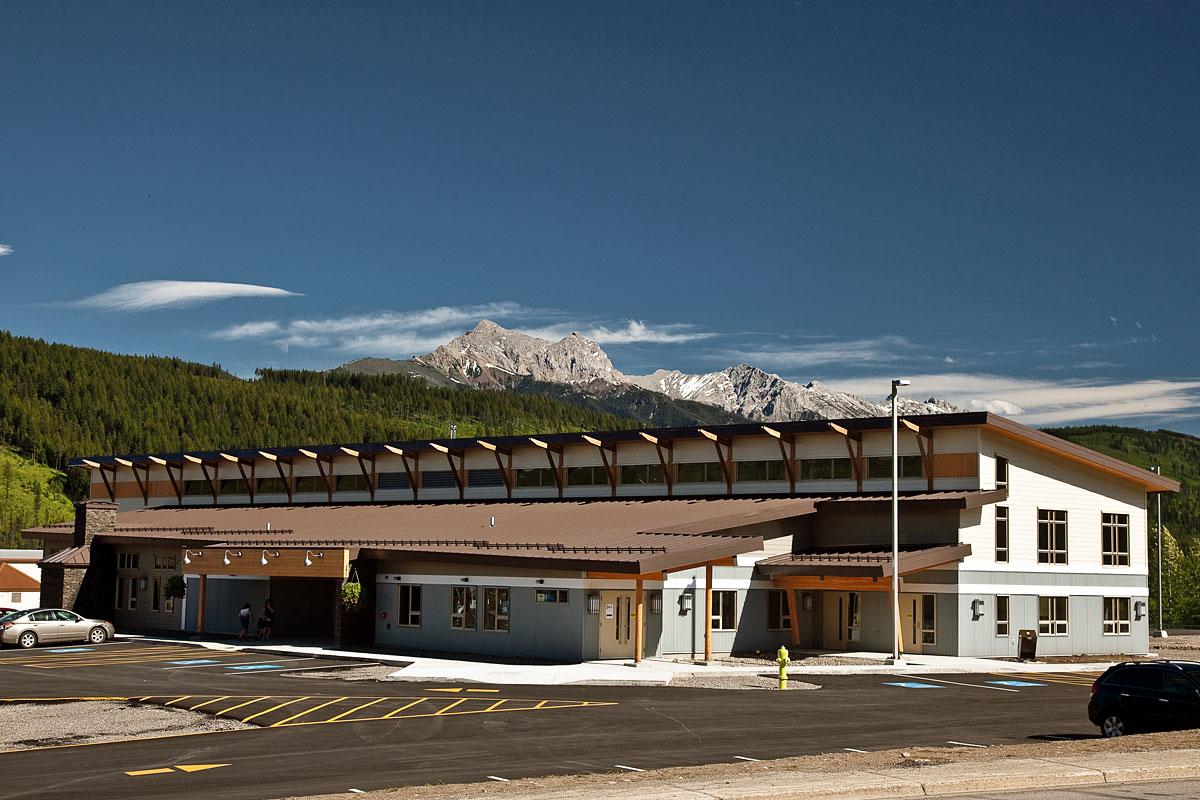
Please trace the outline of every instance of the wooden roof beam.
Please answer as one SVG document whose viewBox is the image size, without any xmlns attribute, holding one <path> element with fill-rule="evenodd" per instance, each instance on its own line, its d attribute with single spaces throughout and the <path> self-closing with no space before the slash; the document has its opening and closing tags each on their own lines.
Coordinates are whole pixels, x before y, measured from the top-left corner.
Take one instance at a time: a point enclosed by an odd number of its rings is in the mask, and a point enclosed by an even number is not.
<svg viewBox="0 0 1200 800">
<path fill-rule="evenodd" d="M 480 446 L 492 452 L 505 485 L 507 497 L 511 500 L 515 484 L 515 472 L 513 468 L 513 450 L 509 447 L 502 447 L 490 442 L 478 440 Z M 507 457 L 507 463 L 503 460 Z"/>
<path fill-rule="evenodd" d="M 320 475 L 326 488 L 327 498 L 330 503 L 333 499 L 334 487 L 333 462 L 333 456 L 328 454 L 320 454 L 311 450 L 301 448 L 297 451 L 303 456 L 315 460 Z M 329 465 L 328 473 L 323 465 Z"/>
<path fill-rule="evenodd" d="M 796 434 L 785 434 L 764 424 L 761 429 L 769 436 L 776 439 L 785 468 L 789 484 L 789 493 L 794 495 L 796 490 L 797 474 L 796 443 Z"/>
<path fill-rule="evenodd" d="M 612 497 L 616 497 L 620 481 L 620 477 L 617 459 L 617 447 L 615 443 L 603 441 L 590 435 L 585 434 L 581 436 L 585 442 L 599 448 L 603 465 L 610 488 Z M 611 454 L 611 461 L 608 455 Z"/>
<path fill-rule="evenodd" d="M 434 442 L 429 442 L 430 446 L 437 451 L 445 454 L 457 486 L 460 500 L 464 499 L 468 480 L 468 475 L 465 466 L 465 451 L 460 448 L 453 448 Z M 455 465 L 455 458 L 459 460 Z"/>
<path fill-rule="evenodd" d="M 852 465 L 853 473 L 856 483 L 856 490 L 861 493 L 863 489 L 864 467 L 862 434 L 858 431 L 851 431 L 846 428 L 830 421 L 829 427 L 832 431 L 842 436 L 845 442 Z"/>
</svg>

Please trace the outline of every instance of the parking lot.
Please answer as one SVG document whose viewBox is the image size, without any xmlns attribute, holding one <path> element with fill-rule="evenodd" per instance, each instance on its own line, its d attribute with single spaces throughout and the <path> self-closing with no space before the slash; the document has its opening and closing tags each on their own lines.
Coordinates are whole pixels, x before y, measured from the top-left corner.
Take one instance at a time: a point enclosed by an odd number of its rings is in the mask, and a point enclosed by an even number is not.
<svg viewBox="0 0 1200 800">
<path fill-rule="evenodd" d="M 0 771 L 12 778 L 0 785 L 2 797 L 125 797 L 133 790 L 144 796 L 278 797 L 436 782 L 479 781 L 564 773 L 649 770 L 657 767 L 759 760 L 831 751 L 865 751 L 926 745 L 980 748 L 1005 743 L 1095 736 L 1084 712 L 1092 676 L 1079 673 L 870 676 L 820 676 L 821 690 L 781 692 L 611 686 L 513 687 L 315 679 L 305 674 L 317 670 L 329 675 L 356 664 L 337 660 L 206 649 L 187 644 L 119 641 L 107 644 L 0 652 L 0 715 L 15 705 L 30 714 L 31 702 L 116 702 L 246 722 L 246 728 L 109 743 L 23 748 L 0 753 Z"/>
</svg>

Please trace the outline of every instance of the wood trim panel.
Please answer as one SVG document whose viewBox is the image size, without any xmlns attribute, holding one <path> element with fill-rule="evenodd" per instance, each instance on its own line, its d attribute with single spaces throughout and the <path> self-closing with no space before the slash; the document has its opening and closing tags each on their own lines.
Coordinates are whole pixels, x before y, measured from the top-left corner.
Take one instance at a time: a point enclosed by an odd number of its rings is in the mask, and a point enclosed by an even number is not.
<svg viewBox="0 0 1200 800">
<path fill-rule="evenodd" d="M 778 588 L 787 589 L 843 591 L 867 592 L 865 591 L 884 592 L 891 591 L 891 579 L 845 576 L 780 576 L 772 579 L 772 584 Z"/>
<path fill-rule="evenodd" d="M 978 477 L 979 453 L 932 453 L 931 458 L 934 475 L 938 478 L 973 478 Z"/>
<path fill-rule="evenodd" d="M 345 548 L 316 547 L 312 548 L 230 547 L 187 548 L 186 553 L 190 554 L 190 563 L 181 568 L 187 574 L 268 577 L 300 577 L 345 579 L 349 573 L 349 550 Z M 311 558 L 312 566 L 304 566 L 306 553 L 324 555 Z M 222 563 L 227 550 L 231 557 L 229 566 Z M 267 552 L 267 563 L 264 567 L 261 563 L 264 548 Z"/>
</svg>

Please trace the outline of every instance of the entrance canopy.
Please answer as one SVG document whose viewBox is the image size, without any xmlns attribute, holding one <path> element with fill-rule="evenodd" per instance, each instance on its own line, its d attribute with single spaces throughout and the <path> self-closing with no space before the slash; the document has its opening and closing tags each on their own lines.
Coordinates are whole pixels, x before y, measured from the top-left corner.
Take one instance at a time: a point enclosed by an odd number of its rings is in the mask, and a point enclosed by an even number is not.
<svg viewBox="0 0 1200 800">
<path fill-rule="evenodd" d="M 831 588 L 842 578 L 865 579 L 869 587 L 879 583 L 879 591 L 889 588 L 881 579 L 892 576 L 892 555 L 890 549 L 816 548 L 777 556 L 759 561 L 756 566 L 759 572 L 772 578 L 776 585 L 783 587 L 816 589 Z M 899 571 L 901 576 L 959 561 L 971 554 L 971 544 L 957 544 L 902 547 L 899 554 Z M 828 586 L 821 585 L 828 580 Z"/>
<path fill-rule="evenodd" d="M 184 573 L 202 575 L 271 577 L 332 578 L 345 579 L 349 574 L 350 552 L 345 548 L 290 548 L 218 546 L 217 547 L 184 548 Z"/>
</svg>

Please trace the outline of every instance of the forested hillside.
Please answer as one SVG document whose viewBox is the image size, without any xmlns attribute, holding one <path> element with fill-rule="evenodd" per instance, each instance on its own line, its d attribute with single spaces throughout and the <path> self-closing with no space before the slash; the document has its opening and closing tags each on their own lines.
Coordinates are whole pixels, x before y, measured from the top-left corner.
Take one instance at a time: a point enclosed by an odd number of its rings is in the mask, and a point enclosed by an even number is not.
<svg viewBox="0 0 1200 800">
<path fill-rule="evenodd" d="M 20 456 L 7 448 L 0 447 L 0 548 L 21 546 L 19 531 L 35 525 L 66 521 L 73 517 L 72 503 L 64 494 L 65 476 L 60 472 Z"/>
<path fill-rule="evenodd" d="M 431 387 L 423 380 L 402 375 L 378 376 L 261 370 L 257 380 L 237 379 L 218 368 L 169 358 L 125 356 L 0 333 L 0 443 L 42 464 L 64 471 L 70 458 L 93 454 L 154 452 L 296 444 L 440 438 L 448 435 L 450 422 L 456 422 L 459 436 L 621 428 L 637 423 L 611 415 L 572 406 L 545 397 Z M 68 475 L 67 494 L 77 496 L 82 492 L 82 475 Z"/>
</svg>

